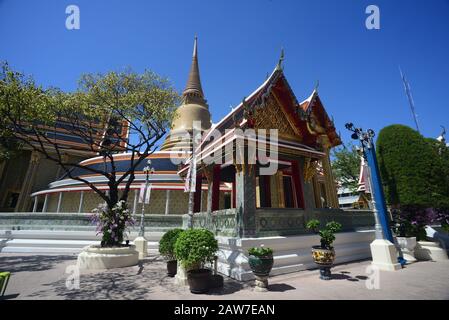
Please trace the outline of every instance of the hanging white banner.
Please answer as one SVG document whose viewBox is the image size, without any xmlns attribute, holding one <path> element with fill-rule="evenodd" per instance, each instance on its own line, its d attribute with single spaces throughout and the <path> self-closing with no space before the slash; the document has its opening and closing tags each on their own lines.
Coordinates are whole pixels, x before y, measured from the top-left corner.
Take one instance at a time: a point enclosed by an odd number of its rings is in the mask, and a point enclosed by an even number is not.
<svg viewBox="0 0 449 320">
<path fill-rule="evenodd" d="M 146 195 L 145 194 L 145 188 L 145 184 L 142 184 L 140 188 L 139 197 L 138 203 L 142 203 L 145 195 L 145 199 L 145 204 L 149 204 L 150 200 L 151 191 L 152 187 L 152 184 L 149 184 L 147 188 Z"/>
</svg>

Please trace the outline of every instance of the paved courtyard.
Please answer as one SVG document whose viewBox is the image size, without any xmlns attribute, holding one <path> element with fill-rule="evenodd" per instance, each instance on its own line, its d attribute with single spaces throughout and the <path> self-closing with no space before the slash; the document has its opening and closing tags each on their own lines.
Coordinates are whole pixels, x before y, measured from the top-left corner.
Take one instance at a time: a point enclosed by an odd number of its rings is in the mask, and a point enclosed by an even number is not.
<svg viewBox="0 0 449 320">
<path fill-rule="evenodd" d="M 47 255 L 0 253 L 0 270 L 7 270 L 13 272 L 4 298 L 11 299 L 180 299 L 344 299 L 449 299 L 449 261 L 439 262 L 418 262 L 396 272 L 379 272 L 379 278 L 369 277 L 374 272 L 366 269 L 371 262 L 363 261 L 335 266 L 333 270 L 333 280 L 327 281 L 318 279 L 318 270 L 309 270 L 270 278 L 270 291 L 263 293 L 253 291 L 254 282 L 240 283 L 231 279 L 226 279 L 224 288 L 215 290 L 205 295 L 192 295 L 187 287 L 180 287 L 174 284 L 174 279 L 165 275 L 165 264 L 159 256 L 150 256 L 138 266 L 104 271 L 91 271 L 82 273 L 80 279 L 80 289 L 69 290 L 66 285 L 68 275 L 65 268 L 76 263 L 76 255 Z"/>
</svg>

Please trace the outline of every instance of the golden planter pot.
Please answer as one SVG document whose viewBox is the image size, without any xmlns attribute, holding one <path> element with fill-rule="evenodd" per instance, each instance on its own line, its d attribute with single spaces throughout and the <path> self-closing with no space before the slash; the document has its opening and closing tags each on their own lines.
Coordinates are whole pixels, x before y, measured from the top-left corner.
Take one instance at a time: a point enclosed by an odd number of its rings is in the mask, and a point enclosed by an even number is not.
<svg viewBox="0 0 449 320">
<path fill-rule="evenodd" d="M 315 263 L 319 265 L 330 266 L 332 265 L 335 259 L 335 253 L 334 249 L 328 250 L 330 249 L 325 249 L 320 246 L 315 246 L 313 247 L 312 248 L 312 256 L 314 260 Z"/>
</svg>

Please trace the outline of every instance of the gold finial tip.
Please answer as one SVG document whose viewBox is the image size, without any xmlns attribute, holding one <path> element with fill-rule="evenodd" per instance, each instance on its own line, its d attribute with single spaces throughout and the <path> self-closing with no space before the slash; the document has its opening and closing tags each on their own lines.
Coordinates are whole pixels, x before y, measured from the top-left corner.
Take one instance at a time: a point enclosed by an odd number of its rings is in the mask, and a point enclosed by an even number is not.
<svg viewBox="0 0 449 320">
<path fill-rule="evenodd" d="M 195 34 L 194 41 L 193 56 L 193 57 L 197 57 L 197 37 Z"/>
<path fill-rule="evenodd" d="M 275 69 L 282 70 L 282 64 L 285 58 L 284 52 L 284 48 L 282 46 L 281 48 L 281 52 L 280 57 L 278 63 L 276 67 L 277 68 Z"/>
</svg>

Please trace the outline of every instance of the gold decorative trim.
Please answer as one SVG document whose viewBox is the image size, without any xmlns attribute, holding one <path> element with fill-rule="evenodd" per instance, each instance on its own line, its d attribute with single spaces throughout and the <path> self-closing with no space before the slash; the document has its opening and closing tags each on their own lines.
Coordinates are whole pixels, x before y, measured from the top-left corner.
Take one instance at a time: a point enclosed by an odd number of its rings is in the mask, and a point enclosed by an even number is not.
<svg viewBox="0 0 449 320">
<path fill-rule="evenodd" d="M 254 121 L 254 127 L 257 129 L 278 129 L 279 135 L 294 141 L 301 141 L 302 137 L 300 133 L 291 121 L 286 113 L 282 109 L 280 102 L 277 99 L 274 94 L 270 94 L 270 95 L 265 104 L 264 107 L 258 106 L 255 109 L 255 113 L 253 117 Z"/>
<path fill-rule="evenodd" d="M 316 175 L 317 171 L 317 161 L 311 161 L 311 158 L 305 158 L 304 169 L 304 179 L 307 183 L 311 182 L 314 176 Z"/>
</svg>

